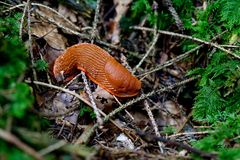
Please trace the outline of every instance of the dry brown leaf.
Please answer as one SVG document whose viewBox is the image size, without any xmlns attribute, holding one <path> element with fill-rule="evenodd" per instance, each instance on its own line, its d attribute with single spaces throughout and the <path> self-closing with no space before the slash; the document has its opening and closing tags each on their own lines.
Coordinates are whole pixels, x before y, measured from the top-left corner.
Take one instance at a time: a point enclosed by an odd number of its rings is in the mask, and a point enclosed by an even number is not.
<svg viewBox="0 0 240 160">
<path fill-rule="evenodd" d="M 57 29 L 54 25 L 47 23 L 44 22 L 40 23 L 32 23 L 31 30 L 32 30 L 32 34 L 40 38 L 42 38 L 43 37 L 51 47 L 60 50 L 64 50 L 66 47 L 66 45 L 65 45 L 67 41 L 65 37 L 58 33 Z"/>
</svg>

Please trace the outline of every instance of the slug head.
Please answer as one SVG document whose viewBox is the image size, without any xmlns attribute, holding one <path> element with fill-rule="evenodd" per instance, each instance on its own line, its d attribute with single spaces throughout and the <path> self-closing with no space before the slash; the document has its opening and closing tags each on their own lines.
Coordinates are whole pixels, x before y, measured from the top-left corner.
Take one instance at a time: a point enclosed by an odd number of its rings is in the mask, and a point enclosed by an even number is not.
<svg viewBox="0 0 240 160">
<path fill-rule="evenodd" d="M 54 76 L 57 81 L 57 82 L 61 82 L 63 81 L 65 82 L 71 80 L 77 73 L 77 71 L 74 66 L 71 65 L 75 65 L 72 61 L 71 63 L 72 59 L 71 61 L 66 61 L 69 59 L 65 59 L 64 56 L 61 55 L 60 57 L 56 59 L 53 67 L 53 72 Z"/>
</svg>

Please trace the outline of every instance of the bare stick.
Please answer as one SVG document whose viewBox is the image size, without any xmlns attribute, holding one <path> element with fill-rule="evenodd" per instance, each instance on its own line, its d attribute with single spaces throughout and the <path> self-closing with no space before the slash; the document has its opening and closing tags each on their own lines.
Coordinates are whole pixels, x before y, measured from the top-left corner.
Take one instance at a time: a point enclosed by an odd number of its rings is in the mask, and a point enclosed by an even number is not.
<svg viewBox="0 0 240 160">
<path fill-rule="evenodd" d="M 77 30 L 81 30 L 79 27 L 74 24 L 69 20 L 66 18 L 61 14 L 55 10 L 45 5 L 38 3 L 32 3 L 32 5 L 42 7 L 47 9 L 53 12 L 59 16 L 59 17 L 63 19 L 68 23 L 74 28 Z"/>
<path fill-rule="evenodd" d="M 154 38 L 151 45 L 148 50 L 144 56 L 141 60 L 136 66 L 133 70 L 133 73 L 136 72 L 136 71 L 141 65 L 151 52 L 153 50 L 156 43 L 158 39 L 159 35 L 160 34 L 156 34 L 156 38 L 155 36 Z"/>
<path fill-rule="evenodd" d="M 19 38 L 22 39 L 23 27 L 24 19 L 27 11 L 28 5 L 30 0 L 27 0 L 27 3 L 25 5 L 22 17 L 21 18 L 21 22 L 19 28 Z"/>
<path fill-rule="evenodd" d="M 155 135 L 159 137 L 160 135 L 157 125 L 151 110 L 150 111 L 150 107 L 147 101 L 148 100 L 144 100 L 145 109 L 147 112 L 149 117 L 154 129 Z M 158 143 L 161 153 L 162 153 L 165 151 L 163 150 L 164 144 L 162 144 L 159 140 Z"/>
<path fill-rule="evenodd" d="M 201 45 L 199 46 L 198 46 L 190 50 L 183 54 L 176 57 L 175 58 L 165 62 L 164 64 L 157 65 L 157 66 L 142 74 L 137 77 L 142 77 L 141 80 L 145 78 L 148 75 L 155 72 L 167 67 L 189 56 L 189 54 L 190 54 L 199 49 L 203 46 Z"/>
<path fill-rule="evenodd" d="M 171 85 L 167 87 L 162 88 L 156 91 L 149 92 L 148 94 L 143 94 L 137 98 L 130 101 L 120 106 L 114 110 L 106 116 L 104 117 L 103 122 L 105 123 L 112 117 L 124 109 L 131 105 L 136 103 L 153 95 L 158 93 L 158 94 L 172 89 L 176 87 L 181 86 L 194 80 L 200 77 L 201 76 L 198 76 L 194 77 L 187 79 L 175 84 Z M 93 132 L 98 126 L 97 122 L 89 131 L 89 133 L 90 134 L 86 135 L 87 139 L 89 139 L 93 133 Z"/>
<path fill-rule="evenodd" d="M 97 121 L 99 125 L 103 125 L 101 124 L 103 123 L 101 118 L 100 115 L 100 113 L 99 112 L 96 104 L 93 97 L 92 93 L 88 84 L 87 78 L 84 72 L 81 72 L 82 76 L 85 86 L 87 92 L 91 102 L 94 112 L 96 115 Z"/>
<path fill-rule="evenodd" d="M 200 132 L 187 132 L 179 133 L 168 136 L 168 138 L 173 138 L 186 135 L 201 135 L 205 134 L 214 133 L 214 131 L 202 131 Z"/>
<path fill-rule="evenodd" d="M 184 28 L 183 24 L 176 11 L 175 8 L 174 8 L 171 0 L 165 0 L 162 2 L 166 4 L 165 5 L 169 8 L 168 9 L 173 17 L 177 26 L 179 30 L 183 31 L 184 29 Z"/>
<path fill-rule="evenodd" d="M 98 19 L 100 10 L 100 6 L 101 0 L 97 0 L 97 4 L 96 8 L 95 13 L 93 24 L 93 26 L 91 36 L 91 43 L 93 43 L 96 36 L 96 34 Z"/>
<path fill-rule="evenodd" d="M 25 7 L 27 8 L 27 27 L 29 42 L 29 49 L 31 61 L 33 75 L 33 79 L 36 80 L 37 80 L 37 74 L 35 69 L 34 68 L 34 63 L 33 48 L 32 44 L 31 29 L 31 15 L 30 11 L 31 13 L 30 9 L 31 5 L 30 0 L 28 0 Z"/>
<path fill-rule="evenodd" d="M 8 142 L 13 144 L 18 147 L 18 148 L 22 150 L 33 157 L 38 160 L 43 160 L 43 157 L 40 155 L 32 148 L 26 144 L 24 143 L 14 135 L 11 133 L 4 130 L 0 128 L 0 138 Z"/>
<path fill-rule="evenodd" d="M 51 145 L 50 145 L 47 147 L 39 151 L 39 154 L 42 156 L 46 155 L 52 152 L 53 151 L 58 149 L 62 147 L 67 144 L 64 140 L 60 140 L 62 141 L 59 141 Z"/>
<path fill-rule="evenodd" d="M 202 40 L 201 39 L 186 35 L 172 32 L 160 30 L 158 30 L 158 33 L 174 36 L 180 37 L 183 38 L 189 39 L 193 41 L 194 41 L 208 45 L 212 46 L 219 49 L 220 50 L 228 54 L 229 54 L 238 59 L 240 59 L 240 56 L 235 54 L 228 50 L 215 43 L 209 42 Z M 130 27 L 134 29 L 147 31 L 154 32 L 154 29 L 145 27 L 141 27 L 136 26 L 132 27 Z"/>
</svg>

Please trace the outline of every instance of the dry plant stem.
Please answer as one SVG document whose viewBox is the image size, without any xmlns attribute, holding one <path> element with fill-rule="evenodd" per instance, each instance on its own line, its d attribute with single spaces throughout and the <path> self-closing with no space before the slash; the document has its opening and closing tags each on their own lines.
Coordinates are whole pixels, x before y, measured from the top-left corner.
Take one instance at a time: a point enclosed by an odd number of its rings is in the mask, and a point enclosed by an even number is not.
<svg viewBox="0 0 240 160">
<path fill-rule="evenodd" d="M 172 89 L 176 87 L 181 86 L 196 79 L 200 77 L 201 76 L 196 76 L 198 77 L 193 77 L 182 81 L 178 83 L 165 87 L 155 91 L 150 92 L 146 94 L 142 94 L 142 95 L 126 103 L 114 110 L 110 113 L 104 118 L 104 122 L 108 121 L 109 119 L 110 118 L 114 116 L 114 115 L 118 113 L 122 110 L 133 104 L 145 99 L 155 94 L 158 94 Z"/>
<path fill-rule="evenodd" d="M 25 80 L 26 83 L 34 83 L 34 84 L 43 86 L 55 89 L 62 91 L 66 93 L 68 93 L 74 96 L 89 106 L 93 109 L 93 107 L 91 103 L 86 100 L 80 95 L 76 93 L 73 91 L 71 91 L 67 89 L 53 85 L 46 83 L 37 81 L 33 81 Z M 59 114 L 55 114 L 51 115 L 52 114 L 45 115 L 48 116 L 62 116 L 67 114 L 73 111 L 77 108 L 79 107 L 74 107 L 68 110 L 64 113 Z M 119 130 L 124 131 L 120 126 L 111 119 L 110 118 L 110 122 L 116 126 Z M 98 112 L 104 117 L 106 117 L 106 114 L 100 110 L 98 108 Z M 96 129 L 98 126 L 97 124 L 97 126 Z M 86 141 L 88 141 L 87 139 Z M 109 121 L 109 118 L 108 119 Z"/>
<path fill-rule="evenodd" d="M 103 122 L 102 121 L 101 116 L 100 118 L 100 114 L 99 112 L 96 104 L 93 97 L 92 93 L 88 84 L 87 78 L 84 72 L 81 72 L 84 84 L 85 84 L 85 87 L 89 97 L 92 105 L 93 107 L 94 113 L 96 114 L 97 122 L 100 126 L 101 126 Z"/>
<path fill-rule="evenodd" d="M 14 135 L 11 133 L 4 130 L 0 128 L 0 138 L 8 142 L 13 144 L 18 147 L 18 148 L 22 150 L 26 153 L 30 155 L 36 159 L 39 160 L 43 160 L 43 157 L 40 155 L 35 150 L 24 143 Z"/>
<path fill-rule="evenodd" d="M 155 45 L 158 39 L 159 35 L 160 34 L 156 34 L 156 38 L 155 36 L 154 38 L 151 45 L 148 50 L 144 56 L 141 60 L 136 66 L 133 70 L 133 75 L 135 73 L 137 69 L 141 66 L 144 61 L 148 56 L 154 48 Z"/>
<path fill-rule="evenodd" d="M 175 8 L 174 8 L 171 0 L 165 0 L 162 2 L 166 4 L 165 5 L 169 8 L 168 9 L 173 17 L 177 26 L 179 30 L 183 31 L 184 29 L 184 28 L 183 24 L 176 11 Z"/>
<path fill-rule="evenodd" d="M 5 5 L 7 6 L 11 6 L 13 5 L 3 2 L 0 1 L 0 3 Z"/>
<path fill-rule="evenodd" d="M 40 11 L 38 9 L 37 12 L 41 17 L 45 18 L 50 22 L 58 26 L 58 27 L 63 29 L 66 30 L 66 31 L 79 36 L 83 38 L 85 38 L 89 39 L 89 36 L 85 34 L 80 33 L 71 29 L 66 27 L 53 19 L 52 18 L 47 16 Z"/>
<path fill-rule="evenodd" d="M 91 108 L 92 106 L 90 102 L 89 102 L 81 96 L 75 92 L 73 91 L 71 91 L 67 89 L 60 87 L 50 84 L 38 81 L 33 81 L 25 80 L 26 83 L 34 83 L 34 84 L 43 86 L 55 89 L 62 91 L 66 93 L 68 93 L 76 97 L 82 101 L 86 104 L 90 106 Z"/>
<path fill-rule="evenodd" d="M 139 77 L 143 77 L 140 80 L 144 79 L 147 75 L 153 73 L 169 66 L 187 57 L 192 53 L 196 51 L 205 45 L 203 44 L 201 44 L 201 45 L 194 48 L 186 52 L 185 53 L 178 56 L 168 61 L 163 64 L 158 65 L 155 67 L 151 69 L 148 70 L 150 71 L 147 71 L 144 73 L 138 76 Z M 212 41 L 219 37 L 228 31 L 223 31 L 222 33 L 218 35 L 211 39 L 211 41 Z"/>
<path fill-rule="evenodd" d="M 97 0 L 97 4 L 95 12 L 95 14 L 94 18 L 92 31 L 91 36 L 91 43 L 93 43 L 96 36 L 97 30 L 97 25 L 99 20 L 97 19 L 99 18 L 100 6 L 101 0 Z"/>
<path fill-rule="evenodd" d="M 145 110 L 146 110 L 151 122 L 153 126 L 154 130 L 156 136 L 160 137 L 160 133 L 159 132 L 158 127 L 155 120 L 149 105 L 147 101 L 148 100 L 144 100 Z M 164 153 L 164 149 L 163 151 L 164 144 L 162 144 L 159 140 L 158 142 L 159 148 L 161 153 Z"/>
<path fill-rule="evenodd" d="M 45 8 L 53 12 L 59 16 L 61 18 L 62 18 L 74 28 L 79 31 L 81 30 L 79 27 L 74 24 L 69 20 L 66 18 L 61 14 L 55 10 L 45 5 L 38 3 L 32 3 L 33 6 L 37 6 Z"/>
<path fill-rule="evenodd" d="M 10 5 L 8 6 L 13 6 L 9 8 L 1 12 L 3 13 L 8 12 L 12 10 L 17 8 L 22 9 L 20 8 L 26 5 L 24 4 L 17 4 L 19 5 L 14 5 L 16 6 Z"/>
<path fill-rule="evenodd" d="M 209 42 L 202 40 L 201 39 L 186 35 L 172 32 L 162 30 L 158 30 L 158 33 L 174 36 L 180 37 L 183 38 L 190 39 L 190 40 L 205 44 L 205 45 L 209 45 L 219 49 L 220 50 L 228 54 L 229 54 L 238 59 L 240 59 L 240 56 L 235 54 L 228 50 L 215 43 Z M 136 26 L 132 27 L 131 28 L 138 30 L 142 30 L 147 31 L 154 32 L 154 29 L 145 27 L 141 27 Z"/>
<path fill-rule="evenodd" d="M 37 6 L 45 8 L 55 13 L 56 14 L 61 18 L 62 18 L 68 23 L 75 29 L 80 31 L 81 29 L 77 26 L 71 22 L 71 21 L 66 18 L 61 14 L 55 10 L 45 5 L 38 3 L 31 3 L 32 6 Z M 14 9 L 19 8 L 23 6 L 26 6 L 25 2 L 24 4 L 21 4 L 11 7 L 7 10 L 6 10 L 2 12 L 6 12 Z M 10 6 L 12 6 L 11 4 Z"/>
<path fill-rule="evenodd" d="M 25 5 L 22 17 L 21 18 L 21 22 L 19 28 L 19 38 L 22 39 L 23 27 L 24 19 L 26 15 L 27 10 L 29 5 L 30 0 L 27 0 L 27 3 Z"/>
<path fill-rule="evenodd" d="M 194 77 L 184 80 L 180 82 L 167 87 L 162 88 L 156 91 L 149 92 L 148 94 L 143 94 L 137 98 L 130 101 L 120 106 L 111 112 L 106 116 L 104 117 L 103 122 L 106 123 L 110 118 L 114 116 L 121 111 L 131 105 L 136 103 L 149 97 L 155 94 L 158 94 L 172 89 L 176 87 L 181 86 L 194 80 L 199 78 L 201 76 L 198 76 Z M 89 134 L 87 138 L 85 139 L 89 139 L 93 133 L 94 131 L 98 126 L 98 124 L 96 124 L 89 130 Z"/>
<path fill-rule="evenodd" d="M 131 120 L 134 120 L 134 118 L 126 109 L 124 110 L 126 114 L 130 117 Z M 114 98 L 119 105 L 120 106 L 123 104 L 118 100 L 116 96 L 113 95 Z"/>
<path fill-rule="evenodd" d="M 92 38 L 89 35 L 81 33 L 77 31 L 75 31 L 69 28 L 64 26 L 57 22 L 53 19 L 50 17 L 48 17 L 39 11 L 36 12 L 42 17 L 45 18 L 50 22 L 54 24 L 58 27 L 67 31 L 68 32 L 73 33 L 71 34 L 77 35 L 83 38 L 90 39 Z M 110 48 L 118 50 L 125 53 L 126 53 L 130 52 L 125 49 L 126 48 L 119 47 L 115 45 L 99 40 L 96 40 L 97 43 L 104 45 Z"/>
<path fill-rule="evenodd" d="M 58 149 L 62 147 L 68 143 L 63 140 L 60 141 L 59 141 L 54 144 L 50 145 L 47 147 L 39 151 L 38 153 L 42 156 L 46 155 L 52 152 L 53 151 Z"/>
<path fill-rule="evenodd" d="M 189 54 L 190 54 L 199 49 L 204 45 L 199 45 L 201 46 L 198 46 L 190 50 L 183 54 L 176 57 L 175 58 L 168 61 L 163 64 L 159 65 L 158 64 L 155 68 L 151 69 L 140 75 L 137 77 L 143 77 L 140 80 L 144 79 L 146 76 L 150 74 L 160 70 L 169 66 L 170 66 L 175 63 L 189 56 Z"/>
<path fill-rule="evenodd" d="M 173 138 L 186 135 L 202 135 L 212 133 L 214 133 L 214 131 L 202 131 L 200 132 L 187 132 L 179 133 L 168 136 L 168 138 Z"/>
<path fill-rule="evenodd" d="M 28 0 L 26 4 L 27 8 L 27 28 L 28 32 L 29 44 L 29 49 L 31 61 L 33 75 L 33 79 L 36 80 L 37 80 L 37 74 L 35 69 L 34 68 L 34 63 L 33 48 L 32 44 L 31 29 L 31 13 L 30 9 L 31 5 L 30 0 Z"/>
<path fill-rule="evenodd" d="M 168 138 L 159 137 L 154 135 L 150 135 L 145 133 L 141 131 L 137 131 L 138 135 L 139 135 L 148 142 L 153 142 L 160 141 L 164 143 L 167 143 L 169 145 L 179 147 L 185 149 L 189 152 L 196 154 L 202 157 L 203 158 L 217 159 L 217 154 L 213 153 L 209 153 L 192 147 L 190 145 L 186 144 L 173 140 L 167 139 Z"/>
<path fill-rule="evenodd" d="M 67 88 L 71 83 L 81 76 L 81 73 L 78 74 L 66 84 L 63 88 Z"/>
</svg>

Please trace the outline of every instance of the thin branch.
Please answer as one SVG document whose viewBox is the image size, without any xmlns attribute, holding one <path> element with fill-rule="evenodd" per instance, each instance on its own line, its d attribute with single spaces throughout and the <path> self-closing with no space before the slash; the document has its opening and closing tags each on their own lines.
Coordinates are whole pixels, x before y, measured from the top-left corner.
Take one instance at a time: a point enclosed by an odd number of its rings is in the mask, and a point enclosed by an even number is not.
<svg viewBox="0 0 240 160">
<path fill-rule="evenodd" d="M 32 3 L 33 6 L 37 6 L 45 8 L 53 12 L 61 18 L 63 19 L 68 23 L 74 28 L 79 31 L 81 30 L 79 27 L 74 24 L 64 16 L 55 10 L 45 5 L 38 3 Z"/>
<path fill-rule="evenodd" d="M 186 135 L 201 135 L 205 134 L 214 133 L 214 131 L 202 131 L 200 132 L 187 132 L 179 133 L 168 136 L 168 138 L 173 138 Z"/>
<path fill-rule="evenodd" d="M 137 98 L 130 101 L 120 106 L 111 112 L 106 116 L 104 117 L 103 122 L 106 123 L 110 118 L 114 116 L 121 111 L 129 106 L 138 102 L 149 97 L 154 95 L 155 94 L 159 94 L 166 91 L 170 90 L 176 87 L 181 86 L 194 80 L 200 77 L 201 76 L 197 76 L 195 77 L 194 77 L 187 79 L 175 84 L 171 85 L 167 87 L 162 88 L 156 91 L 149 92 L 148 94 L 143 94 Z M 98 124 L 96 123 L 91 129 L 90 128 L 87 136 L 86 134 L 86 139 L 89 139 L 93 133 L 93 132 L 97 127 L 98 129 Z"/>
<path fill-rule="evenodd" d="M 66 145 L 68 143 L 66 141 L 62 140 L 57 142 L 53 144 L 52 144 L 45 148 L 39 151 L 38 153 L 42 156 L 46 155 L 54 151 L 55 150 L 56 150 Z"/>
<path fill-rule="evenodd" d="M 157 124 L 155 120 L 149 105 L 147 101 L 148 100 L 144 100 L 145 109 L 147 112 L 151 122 L 153 126 L 154 130 L 156 136 L 160 136 L 160 135 Z M 158 143 L 161 153 L 165 152 L 164 151 L 163 149 L 164 145 L 165 144 L 163 144 L 159 141 Z"/>
<path fill-rule="evenodd" d="M 153 50 L 156 43 L 159 37 L 159 34 L 156 34 L 156 38 L 155 36 L 154 38 L 151 45 L 148 50 L 144 56 L 141 60 L 136 66 L 133 70 L 133 73 L 137 72 L 136 71 L 141 65 L 151 52 Z"/>
<path fill-rule="evenodd" d="M 99 19 L 100 6 L 101 0 L 97 0 L 97 4 L 95 12 L 95 14 L 94 18 L 92 31 L 91 36 L 91 43 L 93 43 L 96 36 L 97 26 L 99 20 L 98 17 Z"/>
<path fill-rule="evenodd" d="M 27 0 L 27 3 L 25 5 L 22 17 L 21 16 L 21 20 L 19 28 L 19 38 L 22 39 L 23 27 L 24 19 L 26 15 L 27 10 L 30 0 Z"/>
<path fill-rule="evenodd" d="M 190 39 L 190 40 L 205 44 L 205 45 L 209 45 L 219 49 L 220 50 L 228 54 L 229 54 L 238 59 L 240 59 L 240 56 L 235 54 L 228 50 L 215 43 L 209 42 L 202 40 L 201 39 L 186 35 L 172 32 L 162 30 L 158 30 L 158 33 L 174 36 L 180 37 L 183 38 Z M 131 27 L 132 29 L 141 30 L 147 31 L 154 32 L 154 29 L 145 27 L 132 26 L 134 27 Z"/>
<path fill-rule="evenodd" d="M 168 139 L 163 137 L 159 137 L 154 135 L 150 135 L 145 133 L 141 131 L 137 131 L 138 136 L 139 135 L 148 142 L 153 142 L 160 141 L 166 144 L 173 146 L 179 147 L 185 149 L 190 152 L 198 155 L 202 157 L 203 158 L 208 158 L 217 159 L 217 154 L 213 153 L 210 153 L 202 151 L 196 148 L 194 148 L 189 145 L 176 141 Z"/>
<path fill-rule="evenodd" d="M 183 31 L 184 29 L 183 23 L 182 23 L 181 19 L 180 19 L 178 14 L 173 6 L 172 1 L 170 0 L 164 0 L 163 2 L 168 8 L 168 9 L 173 17 L 177 26 L 179 30 Z"/>
<path fill-rule="evenodd" d="M 97 122 L 99 125 L 103 125 L 101 124 L 103 123 L 99 112 L 98 110 L 100 109 L 98 109 L 94 99 L 92 93 L 88 84 L 87 78 L 84 72 L 81 72 L 84 84 L 85 84 L 86 91 L 90 99 L 95 115 L 96 114 Z"/>
<path fill-rule="evenodd" d="M 142 77 L 141 80 L 143 79 L 149 74 L 153 73 L 169 66 L 177 62 L 182 60 L 183 59 L 184 59 L 190 55 L 192 53 L 196 51 L 205 45 L 203 44 L 200 45 L 190 50 L 185 53 L 178 56 L 170 60 L 165 62 L 165 63 L 158 65 L 155 67 L 151 69 L 150 69 L 144 73 L 140 75 L 136 76 L 138 77 Z M 212 38 L 211 41 L 212 41 L 219 37 L 228 31 L 223 31 L 223 32 Z"/>
<path fill-rule="evenodd" d="M 198 46 L 190 50 L 185 53 L 178 56 L 168 61 L 167 61 L 163 64 L 158 65 L 155 67 L 151 69 L 150 69 L 144 73 L 140 75 L 138 75 L 138 77 L 142 77 L 141 80 L 145 78 L 148 75 L 155 72 L 167 67 L 170 66 L 175 63 L 187 57 L 192 53 L 197 50 L 201 48 L 204 45 L 199 45 L 201 46 Z"/>
<path fill-rule="evenodd" d="M 26 153 L 30 155 L 36 159 L 39 160 L 43 160 L 43 157 L 40 155 L 32 148 L 26 144 L 24 143 L 14 135 L 11 133 L 4 130 L 0 128 L 0 138 L 8 142 L 13 144 L 18 147 L 18 148 L 22 150 Z"/>
</svg>

